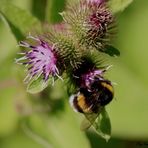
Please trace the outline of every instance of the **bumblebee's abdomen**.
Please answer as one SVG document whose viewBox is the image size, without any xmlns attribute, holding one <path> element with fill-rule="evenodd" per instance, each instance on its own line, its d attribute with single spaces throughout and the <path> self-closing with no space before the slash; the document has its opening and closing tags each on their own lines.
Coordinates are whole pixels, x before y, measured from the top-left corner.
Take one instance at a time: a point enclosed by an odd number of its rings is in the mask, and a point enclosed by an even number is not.
<svg viewBox="0 0 148 148">
<path fill-rule="evenodd" d="M 77 98 L 77 104 L 79 108 L 81 111 L 81 112 L 86 113 L 92 113 L 91 107 L 92 109 L 92 103 L 91 105 L 83 94 L 80 94 Z"/>
<path fill-rule="evenodd" d="M 90 102 L 92 102 L 93 101 L 89 99 L 84 96 L 84 94 L 80 93 L 79 95 L 75 96 L 74 100 L 73 101 L 73 105 L 76 111 L 80 112 L 81 113 L 93 113 L 94 111 L 94 104 Z"/>
<path fill-rule="evenodd" d="M 113 99 L 114 93 L 113 87 L 110 82 L 110 81 L 105 80 L 103 81 L 96 81 L 93 85 L 91 91 L 88 91 L 87 88 L 80 88 L 80 90 L 77 94 L 72 96 L 70 101 L 72 105 L 73 106 L 75 111 L 77 111 L 81 113 L 98 113 L 99 110 L 101 106 L 105 106 L 106 105 Z"/>
</svg>

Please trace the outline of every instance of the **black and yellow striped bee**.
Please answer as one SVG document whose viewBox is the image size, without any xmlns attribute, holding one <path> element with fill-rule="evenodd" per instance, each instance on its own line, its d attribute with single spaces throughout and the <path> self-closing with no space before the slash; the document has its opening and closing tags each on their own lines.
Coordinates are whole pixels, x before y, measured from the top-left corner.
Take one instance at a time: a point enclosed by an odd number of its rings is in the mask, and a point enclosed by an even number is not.
<svg viewBox="0 0 148 148">
<path fill-rule="evenodd" d="M 81 126 L 82 129 L 86 129 L 90 127 L 94 122 L 100 113 L 102 108 L 106 105 L 113 99 L 114 95 L 114 90 L 112 85 L 110 81 L 100 78 L 102 79 L 95 79 L 91 86 L 91 89 L 86 89 L 88 88 L 82 87 L 80 88 L 77 94 L 71 96 L 70 99 L 70 103 L 71 105 L 74 109 L 76 111 L 84 114 L 87 120 L 88 120 L 87 125 L 84 125 L 85 121 Z"/>
</svg>

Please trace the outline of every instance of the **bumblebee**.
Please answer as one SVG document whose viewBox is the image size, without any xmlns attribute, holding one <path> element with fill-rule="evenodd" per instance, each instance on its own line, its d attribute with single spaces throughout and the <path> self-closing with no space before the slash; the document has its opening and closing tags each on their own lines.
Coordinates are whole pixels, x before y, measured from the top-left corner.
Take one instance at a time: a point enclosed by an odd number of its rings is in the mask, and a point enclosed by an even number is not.
<svg viewBox="0 0 148 148">
<path fill-rule="evenodd" d="M 89 121 L 90 125 L 89 125 L 90 127 L 98 116 L 101 111 L 102 108 L 109 103 L 110 103 L 114 96 L 114 90 L 112 85 L 110 81 L 109 80 L 101 79 L 96 79 L 92 84 L 90 89 L 89 89 L 85 87 L 81 87 L 78 92 L 77 94 L 71 96 L 70 99 L 70 103 L 71 105 L 77 113 L 78 112 L 83 113 L 88 121 Z"/>
<path fill-rule="evenodd" d="M 91 90 L 88 90 L 88 89 L 84 87 L 80 88 L 79 92 L 76 94 L 71 96 L 70 101 L 71 104 L 75 111 L 77 111 L 81 113 L 97 113 L 99 109 L 99 107 L 107 105 L 113 98 L 114 94 L 113 86 L 109 80 L 104 80 L 105 79 L 101 80 L 95 81 L 94 82 L 91 86 Z"/>
</svg>

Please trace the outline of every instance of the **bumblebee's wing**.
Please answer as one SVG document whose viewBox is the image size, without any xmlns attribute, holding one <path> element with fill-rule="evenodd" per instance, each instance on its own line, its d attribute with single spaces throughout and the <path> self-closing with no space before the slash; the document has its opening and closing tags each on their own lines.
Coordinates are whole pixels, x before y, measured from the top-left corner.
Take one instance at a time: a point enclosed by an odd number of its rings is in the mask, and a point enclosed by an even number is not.
<svg viewBox="0 0 148 148">
<path fill-rule="evenodd" d="M 92 126 L 96 127 L 96 126 L 95 122 L 97 117 L 98 117 L 101 112 L 103 108 L 104 107 L 99 106 L 101 107 L 98 106 L 98 110 L 97 113 L 84 113 L 85 118 L 82 122 L 80 128 L 82 130 L 86 130 Z"/>
<path fill-rule="evenodd" d="M 82 130 L 86 130 L 92 126 L 90 125 L 93 125 L 95 121 L 99 114 L 100 113 L 93 113 L 89 114 L 84 114 L 85 116 L 85 118 L 82 122 L 80 128 Z"/>
</svg>

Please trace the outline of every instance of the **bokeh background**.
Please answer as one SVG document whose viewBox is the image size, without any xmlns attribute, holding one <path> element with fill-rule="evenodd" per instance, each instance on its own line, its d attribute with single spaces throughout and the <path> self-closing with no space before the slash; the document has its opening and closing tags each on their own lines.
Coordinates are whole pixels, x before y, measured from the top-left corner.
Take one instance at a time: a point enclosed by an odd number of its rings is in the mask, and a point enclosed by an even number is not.
<svg viewBox="0 0 148 148">
<path fill-rule="evenodd" d="M 79 126 L 82 119 L 82 116 L 73 112 L 68 103 L 68 98 L 65 94 L 61 95 L 64 91 L 61 86 L 60 82 L 57 83 L 55 88 L 48 88 L 40 94 L 31 95 L 26 92 L 26 87 L 23 83 L 24 69 L 14 63 L 14 59 L 17 55 L 15 54 L 20 50 L 17 46 L 17 42 L 6 21 L 1 16 L 0 23 L 0 148 L 45 148 L 55 147 L 60 148 L 76 148 L 74 147 L 83 148 L 100 148 L 98 147 L 111 148 L 119 147 L 123 148 L 148 147 L 148 72 L 147 68 L 148 60 L 148 0 L 135 0 L 122 12 L 118 13 L 117 17 L 118 27 L 118 34 L 114 42 L 114 46 L 120 50 L 121 56 L 117 58 L 112 58 L 108 57 L 110 63 L 114 65 L 107 74 L 107 75 L 112 81 L 118 83 L 115 86 L 115 99 L 106 107 L 109 114 L 112 126 L 112 135 L 111 140 L 107 143 L 96 135 L 94 131 L 89 131 L 86 133 L 80 131 Z M 62 0 L 8 0 L 13 4 L 18 7 L 25 10 L 30 13 L 38 19 L 47 23 L 55 23 L 61 21 L 61 18 L 57 12 L 61 12 L 64 8 L 66 1 Z M 47 110 L 50 113 L 46 114 Z M 0 0 L 1 1 L 8 1 L 6 0 Z"/>
</svg>

